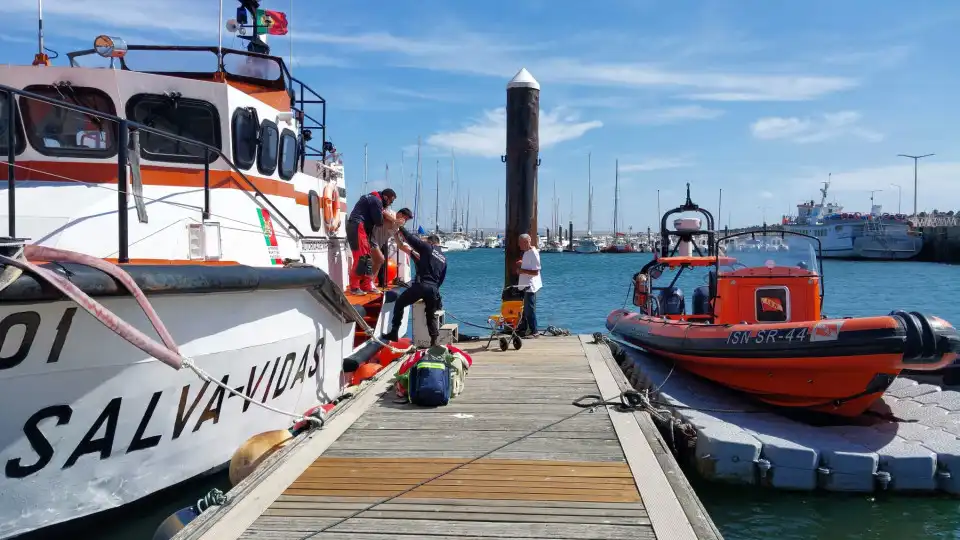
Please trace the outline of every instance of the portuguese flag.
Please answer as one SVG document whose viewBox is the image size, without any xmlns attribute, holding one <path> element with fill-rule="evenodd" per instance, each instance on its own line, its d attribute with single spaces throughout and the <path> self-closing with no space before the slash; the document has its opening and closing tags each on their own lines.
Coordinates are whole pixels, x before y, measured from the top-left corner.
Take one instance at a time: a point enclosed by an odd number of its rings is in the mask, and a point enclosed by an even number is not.
<svg viewBox="0 0 960 540">
<path fill-rule="evenodd" d="M 260 35 L 266 33 L 272 35 L 286 35 L 288 31 L 288 22 L 285 13 L 277 11 L 257 9 L 257 24 Z"/>
</svg>

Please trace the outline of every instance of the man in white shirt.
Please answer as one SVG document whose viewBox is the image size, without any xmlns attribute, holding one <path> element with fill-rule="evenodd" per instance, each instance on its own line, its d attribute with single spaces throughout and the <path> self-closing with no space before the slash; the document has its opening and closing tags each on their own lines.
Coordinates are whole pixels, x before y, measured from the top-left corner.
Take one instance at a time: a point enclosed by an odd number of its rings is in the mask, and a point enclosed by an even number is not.
<svg viewBox="0 0 960 540">
<path fill-rule="evenodd" d="M 540 256 L 538 249 L 532 246 L 532 237 L 528 234 L 520 234 L 519 239 L 519 246 L 523 254 L 522 258 L 518 263 L 518 288 L 523 291 L 523 317 L 518 326 L 518 333 L 524 337 L 537 337 L 536 302 L 537 291 L 542 287 Z"/>
</svg>

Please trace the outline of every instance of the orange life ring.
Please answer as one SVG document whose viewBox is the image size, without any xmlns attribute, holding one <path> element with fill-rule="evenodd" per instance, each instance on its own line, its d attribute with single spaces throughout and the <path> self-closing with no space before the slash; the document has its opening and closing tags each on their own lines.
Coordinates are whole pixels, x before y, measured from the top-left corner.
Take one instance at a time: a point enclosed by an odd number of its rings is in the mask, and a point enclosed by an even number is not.
<svg viewBox="0 0 960 540">
<path fill-rule="evenodd" d="M 341 222 L 339 191 L 333 182 L 327 184 L 324 188 L 322 200 L 323 206 L 323 218 L 328 234 L 333 234 L 338 232 Z"/>
</svg>

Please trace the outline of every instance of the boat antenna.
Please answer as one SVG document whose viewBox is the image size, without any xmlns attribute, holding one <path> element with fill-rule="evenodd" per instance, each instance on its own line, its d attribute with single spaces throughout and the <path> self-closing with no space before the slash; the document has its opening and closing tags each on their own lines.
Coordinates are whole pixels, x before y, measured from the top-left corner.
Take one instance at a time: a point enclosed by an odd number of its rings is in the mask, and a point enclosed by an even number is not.
<svg viewBox="0 0 960 540">
<path fill-rule="evenodd" d="M 218 23 L 217 21 L 218 35 L 218 48 L 217 52 L 218 58 L 218 62 L 220 65 L 221 70 L 222 68 L 222 38 L 224 26 L 223 25 L 223 0 L 220 0 L 219 2 Z"/>
<path fill-rule="evenodd" d="M 34 58 L 33 65 L 36 66 L 50 66 L 50 59 L 45 52 L 43 32 L 42 13 L 42 0 L 38 0 L 38 51 Z"/>
<path fill-rule="evenodd" d="M 688 181 L 686 184 L 686 199 L 685 204 L 681 207 L 683 211 L 699 210 L 699 206 L 692 202 L 690 192 L 690 184 Z"/>
<path fill-rule="evenodd" d="M 289 68 L 292 73 L 293 67 L 293 36 L 292 32 L 289 32 L 289 24 L 288 22 L 289 46 L 289 60 L 290 64 Z M 293 21 L 293 0 L 290 0 L 289 16 L 288 20 Z M 402 181 L 402 175 L 401 177 L 401 183 Z"/>
<path fill-rule="evenodd" d="M 718 211 L 717 215 L 718 217 L 718 221 L 723 218 L 721 213 L 722 209 L 722 188 L 719 189 L 718 207 Z M 718 227 L 716 228 L 719 228 L 719 224 L 718 222 Z"/>
<path fill-rule="evenodd" d="M 264 54 L 270 54 L 270 49 L 266 42 L 261 39 L 260 32 L 260 23 L 258 15 L 258 11 L 260 6 L 260 0 L 239 0 L 241 7 L 238 11 L 238 22 L 241 26 L 245 24 L 246 15 L 242 14 L 244 10 L 248 11 L 252 19 L 252 26 L 253 32 L 251 36 L 238 36 L 242 39 L 245 39 L 249 41 L 247 48 L 249 52 Z"/>
</svg>

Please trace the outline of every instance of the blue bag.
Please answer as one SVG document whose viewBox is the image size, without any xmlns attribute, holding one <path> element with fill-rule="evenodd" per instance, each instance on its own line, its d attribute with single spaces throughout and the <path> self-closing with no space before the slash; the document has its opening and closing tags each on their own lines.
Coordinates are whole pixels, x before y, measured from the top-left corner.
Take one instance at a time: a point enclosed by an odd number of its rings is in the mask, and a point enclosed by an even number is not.
<svg viewBox="0 0 960 540">
<path fill-rule="evenodd" d="M 451 380 L 452 368 L 445 358 L 447 351 L 445 347 L 437 347 L 436 354 L 433 347 L 419 360 L 409 370 L 408 399 L 412 404 L 431 407 L 447 405 L 451 397 Z"/>
</svg>

